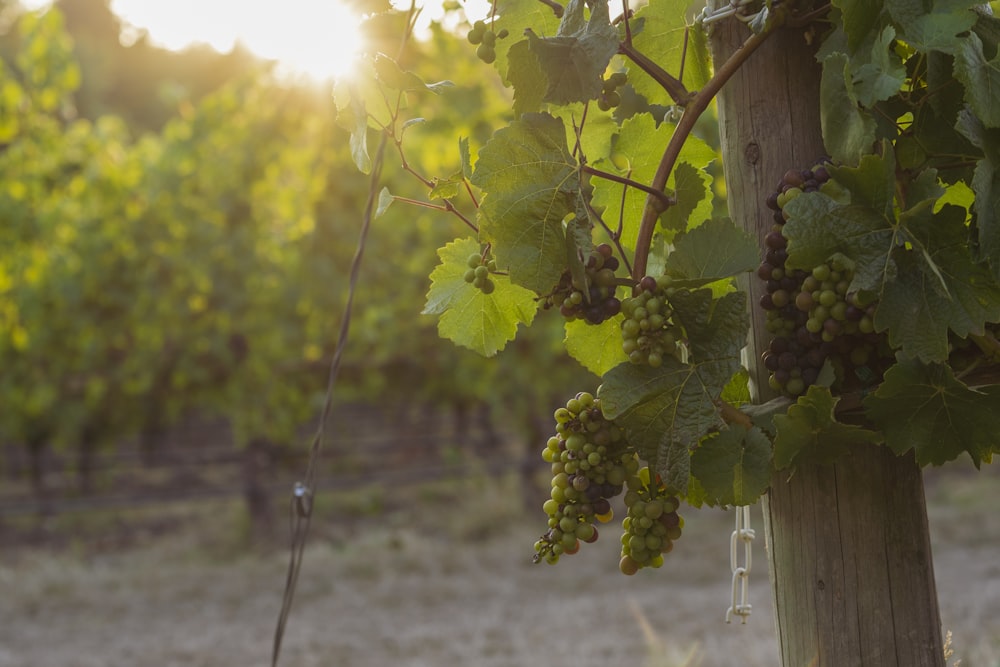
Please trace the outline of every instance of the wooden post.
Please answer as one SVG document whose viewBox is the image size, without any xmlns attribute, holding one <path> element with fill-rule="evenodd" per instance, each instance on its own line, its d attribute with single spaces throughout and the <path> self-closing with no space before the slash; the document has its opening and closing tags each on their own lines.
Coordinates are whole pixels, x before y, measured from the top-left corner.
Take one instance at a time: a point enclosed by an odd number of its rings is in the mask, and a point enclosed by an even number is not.
<svg viewBox="0 0 1000 667">
<path fill-rule="evenodd" d="M 776 474 L 764 502 L 766 541 L 782 664 L 786 667 L 940 667 L 945 665 L 921 474 L 911 457 L 898 458 L 880 446 L 855 447 L 850 456 L 832 466 L 805 466 Z M 730 216 L 762 240 L 772 225 L 772 213 L 763 203 L 786 170 L 810 168 L 824 153 L 819 122 L 819 69 L 805 29 L 786 29 L 772 36 L 725 86 L 719 97 L 720 125 Z M 758 401 L 771 398 L 759 353 L 768 343 L 764 311 L 756 306 L 764 286 L 754 277 L 749 282 L 753 320 L 749 359 Z M 728 19 L 713 26 L 712 45 L 716 64 L 723 62 L 750 34 L 745 24 Z"/>
</svg>

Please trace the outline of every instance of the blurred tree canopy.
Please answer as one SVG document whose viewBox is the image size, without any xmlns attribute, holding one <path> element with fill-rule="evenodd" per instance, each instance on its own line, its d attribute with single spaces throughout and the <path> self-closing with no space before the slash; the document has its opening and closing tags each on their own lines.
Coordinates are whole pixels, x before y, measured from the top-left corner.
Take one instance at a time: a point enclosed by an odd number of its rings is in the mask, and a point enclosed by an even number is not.
<svg viewBox="0 0 1000 667">
<path fill-rule="evenodd" d="M 121 42 L 121 25 L 104 0 L 60 0 L 54 10 L 18 13 L 9 2 L 0 5 L 7 27 L 0 38 L 0 438 L 25 444 L 33 453 L 50 444 L 77 452 L 84 472 L 94 452 L 127 436 L 161 430 L 195 407 L 228 417 L 239 444 L 258 438 L 293 443 L 297 427 L 316 415 L 347 294 L 347 280 L 369 184 L 352 164 L 347 133 L 338 126 L 330 90 L 282 83 L 245 50 L 222 54 L 203 48 L 176 53 L 153 47 L 144 34 L 127 46 Z M 535 327 L 506 353 L 524 360 L 500 373 L 496 365 L 438 338 L 433 318 L 420 316 L 437 248 L 454 235 L 453 224 L 431 209 L 398 205 L 377 220 L 369 241 L 338 398 L 387 404 L 429 405 L 440 408 L 486 403 L 512 424 L 530 424 L 559 400 L 554 388 L 589 381 L 577 364 L 558 355 L 561 321 Z M 413 128 L 407 142 L 409 168 L 447 175 L 460 169 L 459 150 L 442 150 L 441 137 L 459 131 L 478 147 L 488 139 L 506 101 L 500 83 L 469 75 L 460 78 L 480 83 L 450 90 L 440 97 L 439 115 Z M 458 71 L 477 62 L 456 37 L 436 25 L 427 40 L 411 43 L 400 60 L 410 70 L 447 59 Z M 379 49 L 406 18 L 391 12 L 370 17 L 363 28 Z M 385 173 L 392 193 L 426 199 L 426 188 L 402 167 Z"/>
</svg>

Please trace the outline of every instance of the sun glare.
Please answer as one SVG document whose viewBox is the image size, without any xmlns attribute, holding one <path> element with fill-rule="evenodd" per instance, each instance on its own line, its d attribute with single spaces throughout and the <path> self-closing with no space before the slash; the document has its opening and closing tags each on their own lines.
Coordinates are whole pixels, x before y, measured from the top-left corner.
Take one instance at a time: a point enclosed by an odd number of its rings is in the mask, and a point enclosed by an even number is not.
<svg viewBox="0 0 1000 667">
<path fill-rule="evenodd" d="M 260 57 L 277 61 L 283 72 L 306 75 L 317 80 L 340 77 L 351 69 L 353 57 L 364 47 L 359 29 L 360 18 L 337 0 L 283 0 L 279 3 L 257 3 L 244 0 L 172 0 L 168 2 L 155 2 L 151 0 L 111 0 L 111 8 L 128 27 L 148 32 L 153 43 L 168 49 L 178 50 L 192 44 L 205 44 L 226 53 L 238 42 Z M 22 0 L 21 4 L 30 10 L 52 5 L 52 0 Z"/>
<path fill-rule="evenodd" d="M 342 75 L 350 69 L 353 57 L 363 46 L 358 26 L 360 19 L 337 0 L 284 0 L 279 3 L 258 3 L 241 0 L 173 0 L 169 2 L 151 2 L 147 0 L 112 0 L 112 9 L 126 23 L 136 28 L 147 30 L 153 42 L 171 49 L 179 49 L 193 43 L 205 43 L 221 51 L 229 51 L 237 41 L 260 57 L 277 61 L 284 72 L 304 74 L 316 79 L 325 79 Z"/>
</svg>

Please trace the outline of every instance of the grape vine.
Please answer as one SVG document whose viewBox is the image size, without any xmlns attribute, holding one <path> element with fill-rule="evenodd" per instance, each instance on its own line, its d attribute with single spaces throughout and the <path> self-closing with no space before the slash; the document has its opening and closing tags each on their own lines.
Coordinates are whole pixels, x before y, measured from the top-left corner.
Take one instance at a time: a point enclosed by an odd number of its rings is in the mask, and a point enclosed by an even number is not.
<svg viewBox="0 0 1000 667">
<path fill-rule="evenodd" d="M 628 509 L 620 570 L 628 573 L 659 564 L 680 532 L 679 505 L 748 505 L 768 489 L 773 471 L 836 458 L 845 450 L 829 442 L 882 443 L 898 455 L 913 451 L 920 464 L 940 464 L 967 453 L 977 465 L 1000 450 L 997 324 L 1000 320 L 1000 186 L 1000 120 L 996 63 L 1000 20 L 962 3 L 943 11 L 903 10 L 892 0 L 865 7 L 863 20 L 845 8 L 798 0 L 709 14 L 708 22 L 744 20 L 748 27 L 742 46 L 709 67 L 707 27 L 662 0 L 613 16 L 606 0 L 551 2 L 504 0 L 468 29 L 467 40 L 513 91 L 512 118 L 474 152 L 461 141 L 455 174 L 425 182 L 453 184 L 444 212 L 456 213 L 463 190 L 476 214 L 461 217 L 476 235 L 440 249 L 425 312 L 441 316 L 440 334 L 489 356 L 540 312 L 558 310 L 565 319 L 566 350 L 601 379 L 597 395 L 580 394 L 557 412 L 557 432 L 542 451 L 553 473 L 547 532 L 535 544 L 536 560 L 554 562 L 594 538 L 610 499 L 623 491 Z M 710 166 L 718 155 L 694 132 L 719 91 L 781 27 L 805 32 L 821 69 L 819 110 L 828 157 L 810 166 L 792 165 L 775 191 L 756 194 L 774 221 L 760 239 L 713 213 L 721 208 Z M 751 318 L 743 277 L 756 270 L 770 341 L 749 369 L 741 366 Z M 381 92 L 439 90 L 413 77 L 402 88 L 389 77 L 375 77 Z M 386 124 L 372 117 L 354 136 L 383 131 Z M 754 380 L 759 405 L 750 405 L 749 377 Z"/>
</svg>

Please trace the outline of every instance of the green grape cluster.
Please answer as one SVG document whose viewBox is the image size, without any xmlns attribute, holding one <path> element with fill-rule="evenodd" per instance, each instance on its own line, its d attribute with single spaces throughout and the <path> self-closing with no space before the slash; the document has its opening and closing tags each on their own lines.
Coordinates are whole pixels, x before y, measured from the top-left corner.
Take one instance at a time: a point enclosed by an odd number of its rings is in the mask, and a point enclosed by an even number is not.
<svg viewBox="0 0 1000 667">
<path fill-rule="evenodd" d="M 608 522 L 614 517 L 609 500 L 620 494 L 627 479 L 637 474 L 639 466 L 636 456 L 627 446 L 621 429 L 602 415 L 599 399 L 586 392 L 578 394 L 554 413 L 557 434 L 548 440 L 541 457 L 552 466 L 552 485 L 550 498 L 544 503 L 543 508 L 548 518 L 548 530 L 534 545 L 534 562 L 556 563 L 561 555 L 577 553 L 581 542 L 593 543 L 599 537 L 595 522 Z"/>
<path fill-rule="evenodd" d="M 469 255 L 467 262 L 468 269 L 464 275 L 464 280 L 480 290 L 485 294 L 491 294 L 495 289 L 495 284 L 490 278 L 490 273 L 497 273 L 497 265 L 495 260 L 488 254 L 473 253 Z"/>
<path fill-rule="evenodd" d="M 632 476 L 627 480 L 628 490 L 625 495 L 625 503 L 629 513 L 623 520 L 622 550 L 619 566 L 623 574 L 632 575 L 645 566 L 657 568 L 664 564 L 663 554 L 668 553 L 673 549 L 673 543 L 682 535 L 683 519 L 678 513 L 679 499 L 669 493 L 657 475 L 654 483 L 650 483 L 650 470 L 644 467 L 637 475 Z"/>
<path fill-rule="evenodd" d="M 672 312 L 668 300 L 673 291 L 671 287 L 671 279 L 667 276 L 662 276 L 658 279 L 647 275 L 640 282 L 635 291 L 635 295 L 623 301 L 621 307 L 624 318 L 621 325 L 623 350 L 632 363 L 648 365 L 654 368 L 660 367 L 665 356 L 677 356 L 680 331 L 671 320 Z"/>
<path fill-rule="evenodd" d="M 505 29 L 495 32 L 481 20 L 476 20 L 467 35 L 467 38 L 470 43 L 477 46 L 476 54 L 479 59 L 488 64 L 494 63 L 496 57 L 496 40 L 503 39 L 508 36 L 509 31 Z"/>
<path fill-rule="evenodd" d="M 615 295 L 617 285 L 619 281 L 615 274 L 620 265 L 618 258 L 614 256 L 612 247 L 608 244 L 600 244 L 593 249 L 585 266 L 586 284 L 577 284 L 569 270 L 563 273 L 557 286 L 543 301 L 543 308 L 548 309 L 558 307 L 562 315 L 568 320 L 583 319 L 591 324 L 599 324 L 621 312 L 621 302 Z"/>
<path fill-rule="evenodd" d="M 615 72 L 603 81 L 602 89 L 597 101 L 598 107 L 603 111 L 607 111 L 620 105 L 621 101 L 621 96 L 617 89 L 624 85 L 627 81 L 627 74 L 623 72 Z"/>
<path fill-rule="evenodd" d="M 839 381 L 848 384 L 870 384 L 879 378 L 892 357 L 884 336 L 874 333 L 875 304 L 848 290 L 855 274 L 851 268 L 833 259 L 808 270 L 786 270 L 787 242 L 781 230 L 786 220 L 785 206 L 802 193 L 816 191 L 830 180 L 825 165 L 820 164 L 807 171 L 789 170 L 767 200 L 768 207 L 774 211 L 774 225 L 765 238 L 765 257 L 757 272 L 758 277 L 766 283 L 766 290 L 758 305 L 767 312 L 767 329 L 773 335 L 768 348 L 762 355 L 763 364 L 770 371 L 769 384 L 772 389 L 794 398 L 805 392 L 817 379 L 821 369 L 828 361 L 833 365 Z"/>
</svg>

